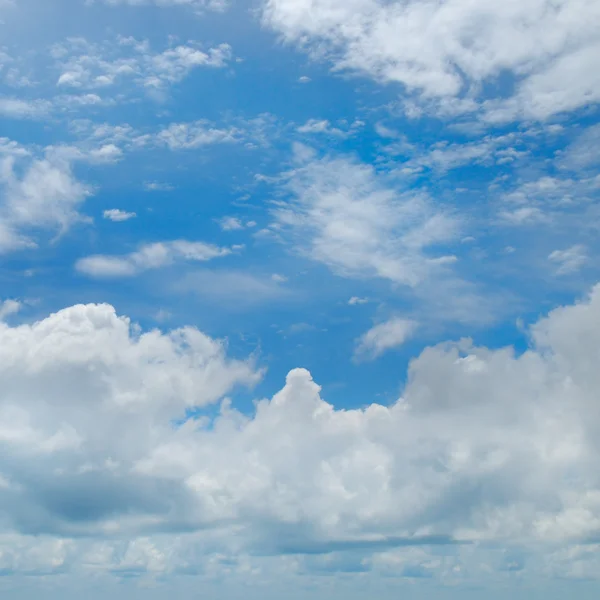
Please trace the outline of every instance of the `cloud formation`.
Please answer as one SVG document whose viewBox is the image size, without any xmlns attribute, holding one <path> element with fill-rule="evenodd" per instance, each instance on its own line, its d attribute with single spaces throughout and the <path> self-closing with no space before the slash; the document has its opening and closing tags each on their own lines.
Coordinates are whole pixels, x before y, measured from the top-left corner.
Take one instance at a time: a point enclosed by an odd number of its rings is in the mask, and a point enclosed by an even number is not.
<svg viewBox="0 0 600 600">
<path fill-rule="evenodd" d="M 182 240 L 167 241 L 142 245 L 137 251 L 124 255 L 93 255 L 79 259 L 76 264 L 77 271 L 89 276 L 102 278 L 134 276 L 146 270 L 160 268 L 179 260 L 204 262 L 231 254 L 232 250 L 201 242 Z"/>
<path fill-rule="evenodd" d="M 363 409 L 337 410 L 321 397 L 319 387 L 304 368 L 290 371 L 283 389 L 270 400 L 259 401 L 253 416 L 242 415 L 225 400 L 216 416 L 202 415 L 201 408 L 220 401 L 235 385 L 255 385 L 261 374 L 251 362 L 227 359 L 224 345 L 193 329 L 142 332 L 107 305 L 73 306 L 30 325 L 11 326 L 0 322 L 0 497 L 3 531 L 22 536 L 44 533 L 53 537 L 54 552 L 67 556 L 70 547 L 92 548 L 72 536 L 103 535 L 105 551 L 95 557 L 97 568 L 113 569 L 120 537 L 127 535 L 140 572 L 175 572 L 186 564 L 183 542 L 220 553 L 342 555 L 358 553 L 366 570 L 393 558 L 395 547 L 425 546 L 418 566 L 439 575 L 439 567 L 427 566 L 427 546 L 460 542 L 486 542 L 552 554 L 557 543 L 575 548 L 599 535 L 600 480 L 598 474 L 597 348 L 600 341 L 600 286 L 580 303 L 555 310 L 531 327 L 531 348 L 519 356 L 510 348 L 492 350 L 465 342 L 430 347 L 411 363 L 403 395 L 394 405 L 367 404 Z M 179 550 L 164 554 L 151 550 L 169 542 L 157 533 L 179 532 Z"/>
<path fill-rule="evenodd" d="M 320 58 L 327 58 L 337 71 L 349 71 L 362 74 L 384 83 L 401 83 L 413 104 L 412 113 L 425 110 L 448 115 L 479 111 L 487 121 L 503 121 L 526 118 L 544 119 L 563 111 L 571 111 L 600 101 L 600 82 L 594 60 L 599 51 L 597 31 L 600 25 L 600 10 L 595 0 L 530 0 L 500 3 L 490 0 L 474 3 L 467 0 L 390 2 L 385 0 L 264 0 L 263 5 L 263 23 L 279 33 L 284 41 L 297 45 Z M 507 96 L 501 84 L 493 91 L 495 83 L 508 73 L 515 90 Z"/>
<path fill-rule="evenodd" d="M 411 337 L 418 325 L 415 321 L 398 317 L 394 317 L 384 322 L 378 324 L 374 326 L 362 335 L 357 342 L 355 353 L 356 360 L 368 359 L 372 360 L 380 356 L 388 350 L 400 346 Z M 351 304 L 356 304 L 359 302 L 354 302 Z"/>
<path fill-rule="evenodd" d="M 297 167 L 282 176 L 283 187 L 290 200 L 282 201 L 273 212 L 280 233 L 287 235 L 301 252 L 314 260 L 324 263 L 341 275 L 357 277 L 379 277 L 414 288 L 453 259 L 435 253 L 429 248 L 451 242 L 457 235 L 460 223 L 446 210 L 433 204 L 425 192 L 417 191 L 396 191 L 389 181 L 372 167 L 345 156 L 318 158 L 304 147 L 297 147 Z"/>
</svg>

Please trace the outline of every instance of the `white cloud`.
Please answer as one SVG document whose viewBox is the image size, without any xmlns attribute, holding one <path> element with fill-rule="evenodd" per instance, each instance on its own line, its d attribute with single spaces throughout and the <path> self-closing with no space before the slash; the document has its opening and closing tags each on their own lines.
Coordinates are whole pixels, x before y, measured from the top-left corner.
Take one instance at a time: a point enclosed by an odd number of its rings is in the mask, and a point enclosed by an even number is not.
<svg viewBox="0 0 600 600">
<path fill-rule="evenodd" d="M 369 298 L 364 298 L 353 296 L 348 300 L 348 304 L 351 305 L 356 305 L 365 304 L 369 302 Z"/>
<path fill-rule="evenodd" d="M 455 219 L 433 204 L 423 192 L 397 192 L 383 175 L 378 175 L 372 166 L 359 163 L 348 157 L 315 159 L 306 148 L 302 147 L 298 152 L 299 167 L 284 175 L 284 187 L 291 197 L 289 201 L 281 203 L 273 212 L 281 234 L 291 236 L 298 249 L 313 259 L 326 264 L 340 274 L 355 277 L 379 277 L 412 287 L 416 286 L 442 267 L 439 256 L 428 254 L 429 247 L 452 241 L 457 234 L 458 224 Z"/>
<path fill-rule="evenodd" d="M 22 303 L 16 300 L 8 299 L 0 303 L 0 321 L 3 321 L 7 317 L 15 314 L 19 312 L 22 307 Z"/>
<path fill-rule="evenodd" d="M 518 118 L 545 118 L 561 111 L 573 110 L 600 101 L 600 84 L 594 58 L 598 53 L 597 31 L 600 26 L 600 10 L 595 0 L 528 0 L 506 3 L 489 0 L 473 3 L 466 0 L 451 0 L 443 3 L 415 0 L 404 2 L 380 0 L 263 0 L 263 23 L 279 33 L 286 42 L 296 44 L 320 58 L 327 57 L 336 69 L 362 73 L 381 82 L 402 83 L 407 94 L 415 100 L 415 111 L 432 109 L 443 114 L 482 110 L 488 120 L 507 120 Z M 493 95 L 486 83 L 496 82 L 502 74 L 510 74 L 515 80 L 515 94 L 507 99 Z"/>
<path fill-rule="evenodd" d="M 91 193 L 90 188 L 76 179 L 72 171 L 72 157 L 65 153 L 48 148 L 43 158 L 36 158 L 20 155 L 14 153 L 0 160 L 0 212 L 3 222 L 0 226 L 0 246 L 4 251 L 26 247 L 33 247 L 36 243 L 21 231 L 28 229 L 53 229 L 63 233 L 74 223 L 83 219 L 78 208 Z"/>
<path fill-rule="evenodd" d="M 56 59 L 58 74 L 56 85 L 63 88 L 100 90 L 125 83 L 130 81 L 141 88 L 161 90 L 184 79 L 196 68 L 224 68 L 232 59 L 232 49 L 225 43 L 205 51 L 192 42 L 171 47 L 159 53 L 153 53 L 148 42 L 122 37 L 114 41 L 97 44 L 91 43 L 83 38 L 70 38 L 64 43 L 55 45 L 51 50 L 51 54 Z"/>
<path fill-rule="evenodd" d="M 107 209 L 109 210 L 104 210 L 103 215 L 104 218 L 115 222 L 121 222 L 129 220 L 136 217 L 136 212 L 129 212 L 118 209 Z"/>
<path fill-rule="evenodd" d="M 297 127 L 297 132 L 305 134 L 326 134 L 340 137 L 344 137 L 348 134 L 337 127 L 332 127 L 330 122 L 327 120 L 309 119 L 304 125 Z"/>
<path fill-rule="evenodd" d="M 220 226 L 223 231 L 232 231 L 244 229 L 244 225 L 239 218 L 230 216 L 222 218 L 219 222 Z"/>
<path fill-rule="evenodd" d="M 50 102 L 43 100 L 36 100 L 30 101 L 17 98 L 0 97 L 0 116 L 17 119 L 39 119 L 46 116 L 50 111 L 52 107 Z"/>
<path fill-rule="evenodd" d="M 212 144 L 236 142 L 240 140 L 242 132 L 236 128 L 220 128 L 205 120 L 188 123 L 174 123 L 159 132 L 156 136 L 157 143 L 164 144 L 172 150 L 186 150 L 193 149 Z"/>
<path fill-rule="evenodd" d="M 586 249 L 583 245 L 578 244 L 564 250 L 554 250 L 548 257 L 549 260 L 557 264 L 556 274 L 561 275 L 569 274 L 580 270 L 588 260 Z"/>
<path fill-rule="evenodd" d="M 118 277 L 133 276 L 147 270 L 161 268 L 169 265 L 178 260 L 205 262 L 220 257 L 229 255 L 232 251 L 227 248 L 222 248 L 209 244 L 184 240 L 177 240 L 166 242 L 158 242 L 141 246 L 137 251 L 123 255 L 93 255 L 79 259 L 76 264 L 76 270 L 91 277 Z"/>
<path fill-rule="evenodd" d="M 402 345 L 412 336 L 417 327 L 417 323 L 411 320 L 395 317 L 376 325 L 361 336 L 357 343 L 355 354 L 355 358 L 359 360 L 362 359 L 372 360 L 380 356 L 387 351 L 391 349 Z"/>
<path fill-rule="evenodd" d="M 160 182 L 153 181 L 155 182 L 144 182 L 144 188 L 148 191 L 162 191 L 166 192 L 175 190 L 171 184 Z"/>
<path fill-rule="evenodd" d="M 384 148 L 390 155 L 398 155 L 411 157 L 394 167 L 403 174 L 420 173 L 425 169 L 435 170 L 439 174 L 468 165 L 482 165 L 486 166 L 508 164 L 527 156 L 528 150 L 523 147 L 523 141 L 518 134 L 511 133 L 506 135 L 496 136 L 486 136 L 473 142 L 459 143 L 450 143 L 444 140 L 435 143 L 425 149 L 421 149 L 403 139 L 396 141 Z"/>
<path fill-rule="evenodd" d="M 485 566 L 486 575 L 519 562 L 511 552 L 518 548 L 537 559 L 540 576 L 550 564 L 553 573 L 578 572 L 589 558 L 580 548 L 600 534 L 600 492 L 597 393 L 600 384 L 597 355 L 600 338 L 600 286 L 584 302 L 555 310 L 531 328 L 531 349 L 517 356 L 512 348 L 493 350 L 463 342 L 430 347 L 411 363 L 402 399 L 390 406 L 369 403 L 362 409 L 338 410 L 321 398 L 320 389 L 303 368 L 290 371 L 284 388 L 271 399 L 259 401 L 253 415 L 241 415 L 226 401 L 217 415 L 173 425 L 188 409 L 216 403 L 237 384 L 252 385 L 260 377 L 251 363 L 227 360 L 224 346 L 190 327 L 169 333 L 139 331 L 108 306 L 74 306 L 32 325 L 0 326 L 0 494 L 5 532 L 0 542 L 14 552 L 9 571 L 23 573 L 37 565 L 48 572 L 92 566 L 98 570 L 176 575 L 217 555 L 234 562 L 245 557 L 285 554 L 311 572 L 328 572 L 326 560 L 355 561 L 366 569 L 408 575 L 426 567 L 432 576 L 447 581 L 446 555 L 452 567 L 485 562 L 487 542 L 509 554 L 503 564 Z M 38 535 L 39 552 L 26 561 L 29 535 Z M 485 542 L 475 546 L 443 548 L 444 541 Z M 597 578 L 599 572 L 588 563 L 586 572 Z M 572 545 L 572 560 L 562 552 Z M 312 559 L 288 555 L 310 553 Z"/>
</svg>

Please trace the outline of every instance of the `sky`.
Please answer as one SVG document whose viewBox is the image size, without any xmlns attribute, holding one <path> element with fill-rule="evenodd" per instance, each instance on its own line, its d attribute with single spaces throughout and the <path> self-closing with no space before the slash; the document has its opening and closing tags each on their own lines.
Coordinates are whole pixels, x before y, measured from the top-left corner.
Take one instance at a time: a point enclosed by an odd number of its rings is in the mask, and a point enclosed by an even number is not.
<svg viewBox="0 0 600 600">
<path fill-rule="evenodd" d="M 0 595 L 13 599 L 269 599 L 404 598 L 418 600 L 598 598 L 600 591 L 600 148 L 600 1 L 590 0 L 0 0 Z"/>
</svg>

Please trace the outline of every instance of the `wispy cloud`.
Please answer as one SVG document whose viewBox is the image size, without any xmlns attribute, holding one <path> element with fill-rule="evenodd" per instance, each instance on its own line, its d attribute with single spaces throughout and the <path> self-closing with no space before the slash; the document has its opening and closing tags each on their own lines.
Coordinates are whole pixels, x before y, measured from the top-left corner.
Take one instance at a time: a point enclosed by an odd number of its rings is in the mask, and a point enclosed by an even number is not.
<svg viewBox="0 0 600 600">
<path fill-rule="evenodd" d="M 123 255 L 93 255 L 79 259 L 75 266 L 77 271 L 91 277 L 101 278 L 130 277 L 147 270 L 165 267 L 179 260 L 197 262 L 204 262 L 231 254 L 232 250 L 228 248 L 223 248 L 209 244 L 184 240 L 174 240 L 143 245 L 137 251 Z"/>
<path fill-rule="evenodd" d="M 443 265 L 445 256 L 428 251 L 430 247 L 442 245 L 455 239 L 459 228 L 459 222 L 448 212 L 432 203 L 425 193 L 396 191 L 383 175 L 378 175 L 372 166 L 359 163 L 351 157 L 316 158 L 300 148 L 298 167 L 283 176 L 284 188 L 289 197 L 274 209 L 273 214 L 281 234 L 294 244 L 297 250 L 317 261 L 325 263 L 341 275 L 356 277 L 382 277 L 395 283 L 414 287 Z"/>
<path fill-rule="evenodd" d="M 398 317 L 394 317 L 385 322 L 376 325 L 362 335 L 357 342 L 354 357 L 356 361 L 365 360 L 374 360 L 390 349 L 400 346 L 406 342 L 414 333 L 418 325 L 415 321 Z"/>
<path fill-rule="evenodd" d="M 142 90 L 162 90 L 185 79 L 196 68 L 223 68 L 233 59 L 232 50 L 228 44 L 222 44 L 212 48 L 204 49 L 197 43 L 191 42 L 170 47 L 161 52 L 153 52 L 148 41 L 131 38 L 119 37 L 114 42 L 93 43 L 83 38 L 70 38 L 63 43 L 54 45 L 50 52 L 56 63 L 55 69 L 58 73 L 56 84 L 59 88 L 83 90 L 100 90 L 132 84 Z"/>
<path fill-rule="evenodd" d="M 548 257 L 549 260 L 557 265 L 556 272 L 557 275 L 564 275 L 576 272 L 584 266 L 588 260 L 586 249 L 583 245 L 578 244 L 564 250 L 554 250 Z"/>
</svg>

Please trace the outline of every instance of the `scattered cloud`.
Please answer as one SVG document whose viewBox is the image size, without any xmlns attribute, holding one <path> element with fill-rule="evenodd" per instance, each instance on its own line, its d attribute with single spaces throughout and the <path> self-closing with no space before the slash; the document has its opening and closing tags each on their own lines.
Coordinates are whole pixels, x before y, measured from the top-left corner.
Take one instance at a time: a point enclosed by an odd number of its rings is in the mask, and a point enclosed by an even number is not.
<svg viewBox="0 0 600 600">
<path fill-rule="evenodd" d="M 358 305 L 365 304 L 369 303 L 370 300 L 367 298 L 365 298 L 353 296 L 348 300 L 348 304 L 351 305 Z"/>
<path fill-rule="evenodd" d="M 236 128 L 232 127 L 224 128 L 218 128 L 208 121 L 204 120 L 187 123 L 174 123 L 159 132 L 156 136 L 156 142 L 165 145 L 172 150 L 185 150 L 196 149 L 203 146 L 222 143 L 229 143 L 241 141 L 242 132 Z"/>
<path fill-rule="evenodd" d="M 232 231 L 244 229 L 244 225 L 239 218 L 235 217 L 227 216 L 229 217 L 223 217 L 219 222 L 220 226 L 223 231 Z"/>
<path fill-rule="evenodd" d="M 17 98 L 4 97 L 0 97 L 0 116 L 15 119 L 40 119 L 47 116 L 52 108 L 52 104 L 45 100 L 36 100 L 30 101 Z"/>
<path fill-rule="evenodd" d="M 129 212 L 118 209 L 107 209 L 109 210 L 104 210 L 103 215 L 104 219 L 107 219 L 116 222 L 121 222 L 129 220 L 137 216 L 135 212 Z"/>
<path fill-rule="evenodd" d="M 330 122 L 326 120 L 309 119 L 304 125 L 297 127 L 297 132 L 305 134 L 325 134 L 343 137 L 347 134 L 340 129 L 331 126 Z"/>
<path fill-rule="evenodd" d="M 363 0 L 341 4 L 335 0 L 263 0 L 263 23 L 281 34 L 284 42 L 296 44 L 319 58 L 331 61 L 336 70 L 364 74 L 382 83 L 401 83 L 409 99 L 406 103 L 407 110 L 415 115 L 427 110 L 449 115 L 480 111 L 486 120 L 495 122 L 526 118 L 544 119 L 563 111 L 571 111 L 600 101 L 600 81 L 594 58 L 598 53 L 597 31 L 600 24 L 600 12 L 594 0 L 567 1 L 527 0 L 516 5 L 490 2 L 473 4 L 463 0 L 453 0 L 440 4 L 411 0 L 401 3 L 378 0 Z M 509 76 L 516 90 L 507 98 L 503 97 L 502 86 L 493 87 L 501 76 Z"/>
<path fill-rule="evenodd" d="M 385 175 L 379 175 L 372 166 L 359 163 L 351 157 L 316 158 L 302 147 L 298 152 L 298 166 L 283 176 L 285 190 L 290 199 L 280 203 L 273 213 L 281 234 L 292 240 L 298 251 L 315 260 L 326 264 L 341 275 L 356 277 L 382 277 L 395 283 L 415 287 L 441 266 L 443 257 L 428 253 L 428 248 L 450 242 L 457 236 L 458 222 L 441 208 L 436 207 L 423 192 L 397 192 L 386 179 Z"/>
<path fill-rule="evenodd" d="M 130 82 L 145 91 L 162 90 L 185 79 L 196 68 L 223 68 L 233 59 L 230 45 L 224 44 L 205 50 L 197 44 L 191 42 L 170 47 L 162 52 L 154 53 L 148 41 L 131 38 L 119 37 L 116 41 L 106 42 L 100 44 L 92 43 L 84 38 L 70 38 L 63 43 L 54 45 L 51 49 L 51 55 L 55 60 L 58 73 L 56 84 L 59 88 L 83 90 L 104 90 Z"/>
<path fill-rule="evenodd" d="M 588 260 L 586 249 L 583 245 L 577 244 L 565 250 L 554 250 L 548 257 L 549 260 L 557 264 L 556 275 L 566 275 L 580 270 Z"/>
<path fill-rule="evenodd" d="M 91 277 L 107 278 L 133 276 L 147 270 L 165 267 L 179 260 L 204 262 L 231 254 L 232 250 L 200 242 L 195 242 L 183 240 L 168 241 L 142 245 L 137 251 L 124 255 L 93 255 L 79 259 L 76 264 L 77 271 Z"/>
<path fill-rule="evenodd" d="M 390 349 L 400 346 L 406 342 L 413 334 L 417 327 L 417 323 L 411 320 L 395 317 L 385 322 L 376 325 L 361 336 L 357 343 L 355 354 L 355 359 L 360 360 L 374 360 Z"/>
<path fill-rule="evenodd" d="M 175 189 L 173 185 L 167 183 L 155 181 L 144 182 L 144 188 L 148 191 L 158 191 L 167 192 L 172 191 Z"/>
</svg>

